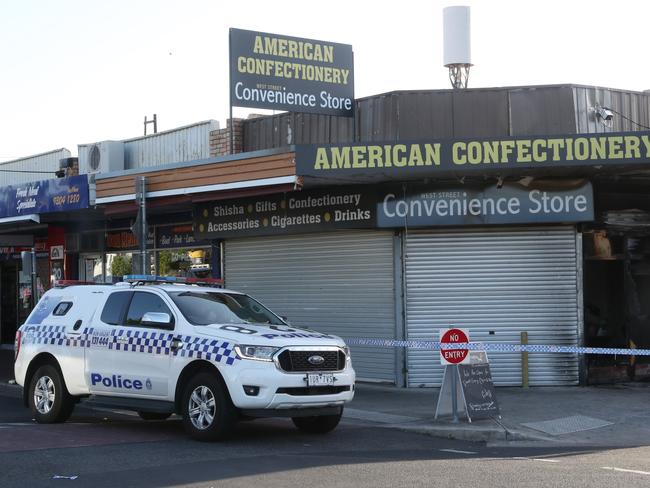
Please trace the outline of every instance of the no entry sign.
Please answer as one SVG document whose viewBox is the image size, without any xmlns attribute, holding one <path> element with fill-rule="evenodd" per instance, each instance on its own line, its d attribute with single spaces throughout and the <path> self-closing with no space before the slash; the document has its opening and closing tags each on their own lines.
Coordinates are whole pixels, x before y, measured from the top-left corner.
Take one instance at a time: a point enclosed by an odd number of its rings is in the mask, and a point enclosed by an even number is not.
<svg viewBox="0 0 650 488">
<path fill-rule="evenodd" d="M 440 349 L 440 356 L 441 364 L 445 365 L 466 363 L 469 359 L 469 349 Z M 450 329 L 444 329 L 440 331 L 440 343 L 444 344 L 469 343 L 469 335 L 466 330 L 455 328 Z"/>
</svg>

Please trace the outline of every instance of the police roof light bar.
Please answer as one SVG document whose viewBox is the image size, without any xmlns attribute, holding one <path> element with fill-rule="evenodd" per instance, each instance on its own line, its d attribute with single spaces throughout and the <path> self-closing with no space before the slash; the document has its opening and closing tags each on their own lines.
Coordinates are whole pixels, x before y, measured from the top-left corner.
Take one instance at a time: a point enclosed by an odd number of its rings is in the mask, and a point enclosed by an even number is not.
<svg viewBox="0 0 650 488">
<path fill-rule="evenodd" d="M 143 275 L 124 275 L 123 281 L 134 284 L 158 283 L 181 284 L 192 284 L 196 285 L 219 286 L 223 285 L 223 279 L 203 278 L 191 278 L 167 276 Z"/>
</svg>

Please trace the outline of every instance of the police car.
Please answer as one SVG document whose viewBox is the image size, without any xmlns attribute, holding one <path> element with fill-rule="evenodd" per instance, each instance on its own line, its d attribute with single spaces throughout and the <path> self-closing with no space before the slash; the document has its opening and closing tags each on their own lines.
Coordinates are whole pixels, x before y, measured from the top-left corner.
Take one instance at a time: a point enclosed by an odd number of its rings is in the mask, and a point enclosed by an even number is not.
<svg viewBox="0 0 650 488">
<path fill-rule="evenodd" d="M 238 419 L 279 416 L 290 417 L 299 429 L 312 433 L 326 433 L 337 427 L 345 404 L 353 399 L 355 378 L 348 347 L 338 337 L 292 326 L 248 295 L 211 286 L 211 280 L 140 276 L 131 275 L 116 285 L 81 285 L 62 281 L 45 294 L 16 335 L 15 379 L 23 388 L 23 399 L 39 423 L 63 422 L 70 416 L 76 403 L 82 401 L 93 405 L 137 411 L 146 420 L 165 419 L 174 413 L 182 415 L 184 426 L 189 435 L 198 440 L 216 440 L 226 437 Z"/>
</svg>

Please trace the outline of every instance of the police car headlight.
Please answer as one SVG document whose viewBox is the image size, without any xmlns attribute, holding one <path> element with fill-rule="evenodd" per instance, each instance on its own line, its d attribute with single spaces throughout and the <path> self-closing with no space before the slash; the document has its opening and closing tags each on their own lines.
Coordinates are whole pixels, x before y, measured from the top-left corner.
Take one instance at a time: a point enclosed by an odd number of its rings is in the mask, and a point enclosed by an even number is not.
<svg viewBox="0 0 650 488">
<path fill-rule="evenodd" d="M 255 360 L 262 361 L 272 361 L 273 355 L 281 348 L 277 347 L 266 346 L 246 345 L 238 345 L 234 347 L 237 354 L 241 357 L 245 359 Z"/>
<path fill-rule="evenodd" d="M 351 355 L 350 348 L 347 346 L 346 345 L 343 349 L 346 357 L 346 363 L 349 365 L 351 362 Z"/>
</svg>

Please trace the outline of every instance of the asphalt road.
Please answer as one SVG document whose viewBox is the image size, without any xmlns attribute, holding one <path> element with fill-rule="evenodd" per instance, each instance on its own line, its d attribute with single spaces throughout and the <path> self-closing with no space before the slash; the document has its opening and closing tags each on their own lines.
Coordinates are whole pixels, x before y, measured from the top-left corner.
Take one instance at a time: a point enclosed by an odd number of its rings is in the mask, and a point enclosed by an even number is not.
<svg viewBox="0 0 650 488">
<path fill-rule="evenodd" d="M 279 419 L 241 423 L 232 440 L 219 443 L 197 443 L 186 438 L 178 418 L 162 422 L 144 422 L 134 415 L 78 408 L 69 423 L 55 425 L 37 425 L 19 400 L 17 387 L 0 386 L 0 486 L 21 488 L 45 486 L 84 487 L 167 487 L 171 486 L 284 487 L 332 487 L 459 486 L 630 487 L 650 485 L 650 448 L 646 446 L 612 449 L 575 448 L 515 443 L 497 446 L 441 439 L 405 432 L 358 420 L 344 420 L 336 431 L 326 436 L 305 435 L 298 432 L 288 420 Z M 75 480 L 54 476 L 78 476 Z"/>
</svg>

